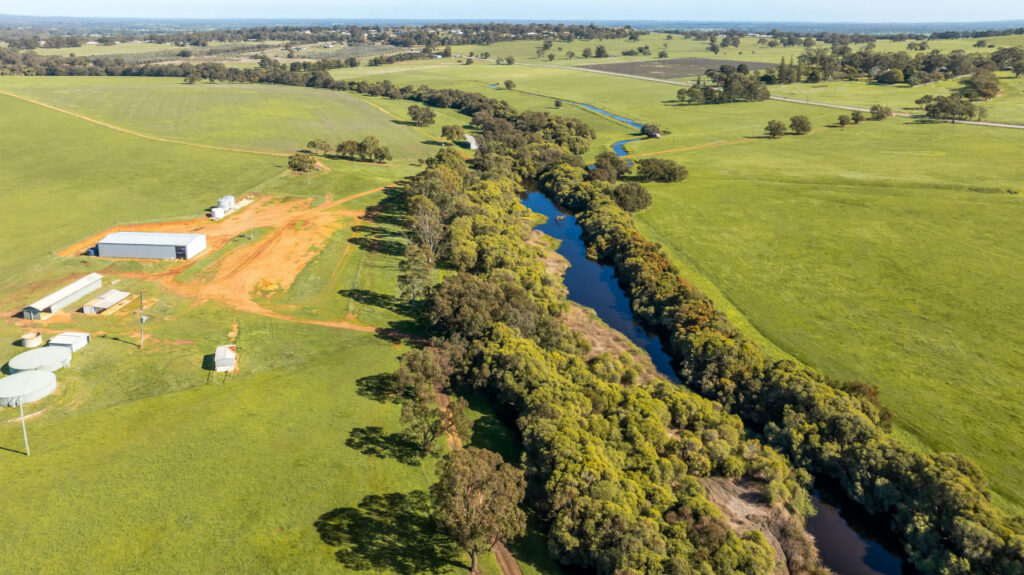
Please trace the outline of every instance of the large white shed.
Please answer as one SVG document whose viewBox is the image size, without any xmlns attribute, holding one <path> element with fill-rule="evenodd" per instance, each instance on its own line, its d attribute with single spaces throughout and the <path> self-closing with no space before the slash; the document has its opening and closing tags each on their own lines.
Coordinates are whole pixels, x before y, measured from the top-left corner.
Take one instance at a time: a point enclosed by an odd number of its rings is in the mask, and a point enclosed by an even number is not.
<svg viewBox="0 0 1024 575">
<path fill-rule="evenodd" d="M 205 250 L 207 246 L 206 234 L 165 233 L 151 232 L 114 232 L 103 238 L 97 245 L 97 249 L 99 257 L 114 257 L 152 259 L 190 259 Z"/>
</svg>

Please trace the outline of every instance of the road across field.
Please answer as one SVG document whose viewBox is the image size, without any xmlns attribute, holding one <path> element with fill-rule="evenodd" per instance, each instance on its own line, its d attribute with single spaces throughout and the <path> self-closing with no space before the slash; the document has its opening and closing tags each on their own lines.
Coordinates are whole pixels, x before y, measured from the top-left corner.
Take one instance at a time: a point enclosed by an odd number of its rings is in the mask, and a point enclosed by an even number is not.
<svg viewBox="0 0 1024 575">
<path fill-rule="evenodd" d="M 672 85 L 683 87 L 691 87 L 692 83 L 661 79 L 583 67 L 554 66 L 540 64 L 516 63 L 520 66 L 580 71 Z M 894 116 L 915 119 L 925 119 L 934 121 L 954 123 L 977 126 L 1016 129 L 1024 129 L 1024 125 L 990 122 L 962 120 L 955 121 L 930 119 L 923 115 L 919 115 L 903 113 L 895 113 Z M 770 100 L 853 111 L 869 112 L 869 109 L 852 106 L 847 106 L 776 96 L 771 96 Z"/>
</svg>

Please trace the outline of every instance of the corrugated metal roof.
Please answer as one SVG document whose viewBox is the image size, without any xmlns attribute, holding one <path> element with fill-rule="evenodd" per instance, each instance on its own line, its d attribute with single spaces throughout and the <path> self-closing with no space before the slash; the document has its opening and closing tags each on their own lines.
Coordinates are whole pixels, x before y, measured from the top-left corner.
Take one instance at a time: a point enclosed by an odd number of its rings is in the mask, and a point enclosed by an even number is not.
<svg viewBox="0 0 1024 575">
<path fill-rule="evenodd" d="M 41 311 L 48 308 L 55 303 L 84 288 L 97 280 L 101 281 L 103 276 L 97 273 L 91 273 L 40 299 L 26 307 Z"/>
<path fill-rule="evenodd" d="M 101 239 L 99 244 L 138 245 L 153 245 L 176 246 L 184 246 L 201 237 L 205 238 L 204 234 L 169 233 L 149 232 L 114 232 Z"/>
<path fill-rule="evenodd" d="M 71 345 L 80 339 L 89 337 L 89 334 L 84 332 L 72 332 L 70 331 L 61 333 L 51 338 L 48 345 Z"/>
<path fill-rule="evenodd" d="M 106 309 L 108 309 L 131 295 L 130 293 L 112 289 L 98 297 L 86 303 L 86 305 Z"/>
</svg>

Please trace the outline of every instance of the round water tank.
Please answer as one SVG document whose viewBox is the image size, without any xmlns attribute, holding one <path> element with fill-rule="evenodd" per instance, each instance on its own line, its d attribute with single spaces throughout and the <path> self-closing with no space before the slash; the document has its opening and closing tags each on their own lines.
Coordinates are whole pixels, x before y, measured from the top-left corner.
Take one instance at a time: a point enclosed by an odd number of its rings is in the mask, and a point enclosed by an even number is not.
<svg viewBox="0 0 1024 575">
<path fill-rule="evenodd" d="M 223 219 L 225 214 L 224 208 L 220 207 L 215 207 L 211 209 L 211 218 L 215 220 Z"/>
<path fill-rule="evenodd" d="M 0 407 L 16 407 L 20 398 L 22 403 L 30 403 L 43 398 L 52 393 L 56 388 L 56 376 L 52 373 L 45 371 L 28 371 L 19 373 L 0 379 Z"/>
<path fill-rule="evenodd" d="M 37 347 L 41 345 L 43 341 L 42 334 L 39 332 L 28 332 L 23 335 L 21 341 L 21 345 L 26 348 L 33 348 Z"/>
<path fill-rule="evenodd" d="M 8 366 L 12 374 L 35 370 L 47 371 L 52 372 L 70 365 L 72 354 L 70 347 L 64 346 L 48 346 L 24 352 L 16 356 L 9 361 Z"/>
</svg>

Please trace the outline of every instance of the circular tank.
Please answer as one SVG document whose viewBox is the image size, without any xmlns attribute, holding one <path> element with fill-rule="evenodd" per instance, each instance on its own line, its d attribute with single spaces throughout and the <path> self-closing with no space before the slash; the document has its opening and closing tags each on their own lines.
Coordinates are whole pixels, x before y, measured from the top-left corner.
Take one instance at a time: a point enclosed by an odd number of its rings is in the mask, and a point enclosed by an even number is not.
<svg viewBox="0 0 1024 575">
<path fill-rule="evenodd" d="M 56 376 L 52 373 L 45 371 L 25 371 L 0 379 L 0 407 L 16 407 L 20 398 L 23 403 L 30 403 L 43 398 L 52 393 L 56 388 Z"/>
<path fill-rule="evenodd" d="M 41 345 L 43 341 L 42 334 L 39 332 L 28 332 L 23 335 L 21 339 L 21 345 L 26 348 L 33 348 L 37 347 Z"/>
<path fill-rule="evenodd" d="M 72 354 L 70 347 L 64 346 L 49 346 L 30 350 L 17 355 L 9 361 L 8 366 L 11 374 L 35 370 L 47 371 L 52 372 L 68 366 L 71 360 Z"/>
</svg>

